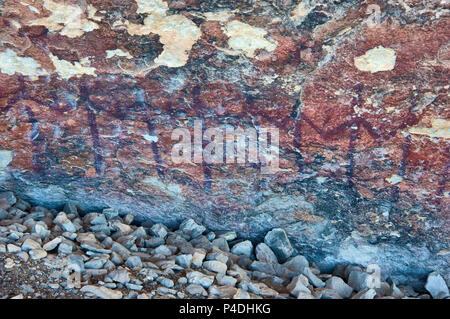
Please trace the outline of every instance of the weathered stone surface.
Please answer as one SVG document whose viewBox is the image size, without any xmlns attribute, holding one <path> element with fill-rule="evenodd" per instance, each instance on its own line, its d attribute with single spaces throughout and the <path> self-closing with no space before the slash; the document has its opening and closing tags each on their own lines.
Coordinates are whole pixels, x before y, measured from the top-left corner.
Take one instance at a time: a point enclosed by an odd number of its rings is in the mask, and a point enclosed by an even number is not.
<svg viewBox="0 0 450 319">
<path fill-rule="evenodd" d="M 366 265 L 376 263 L 400 281 L 407 275 L 424 279 L 431 270 L 447 271 L 450 255 L 439 253 L 449 248 L 448 189 L 449 146 L 448 69 L 450 65 L 448 17 L 443 12 L 449 8 L 445 1 L 377 1 L 381 15 L 367 14 L 367 3 L 359 1 L 247 1 L 176 1 L 154 0 L 155 8 L 145 1 L 73 1 L 49 0 L 23 1 L 3 0 L 0 14 L 0 188 L 13 191 L 32 203 L 59 208 L 70 201 L 85 210 L 109 208 L 174 227 L 189 216 L 213 230 L 232 230 L 250 239 L 260 238 L 272 228 L 284 228 L 296 249 L 323 269 L 331 269 L 338 262 Z M 280 171 L 269 177 L 261 174 L 259 165 L 175 165 L 171 160 L 172 130 L 183 125 L 192 130 L 194 118 L 202 120 L 205 128 L 226 124 L 242 128 L 276 126 L 280 131 Z M 65 231 L 74 231 L 72 223 L 65 223 Z"/>
</svg>

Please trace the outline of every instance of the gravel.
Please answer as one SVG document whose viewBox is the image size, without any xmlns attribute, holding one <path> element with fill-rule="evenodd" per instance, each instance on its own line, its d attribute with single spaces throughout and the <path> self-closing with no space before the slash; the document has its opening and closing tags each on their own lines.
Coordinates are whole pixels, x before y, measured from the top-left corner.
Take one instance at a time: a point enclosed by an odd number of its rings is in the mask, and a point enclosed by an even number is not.
<svg viewBox="0 0 450 319">
<path fill-rule="evenodd" d="M 140 225 L 131 215 L 122 216 L 116 209 L 108 208 L 100 212 L 83 213 L 74 203 L 67 203 L 61 211 L 33 206 L 9 192 L 2 192 L 0 200 L 0 298 L 100 298 L 104 299 L 209 298 L 257 299 L 261 298 L 348 299 L 449 298 L 449 291 L 442 274 L 431 272 L 422 290 L 415 291 L 410 287 L 375 279 L 362 265 L 338 265 L 332 273 L 322 273 L 302 255 L 296 255 L 285 230 L 280 228 L 273 229 L 267 233 L 262 243 L 253 244 L 244 238 L 239 238 L 234 231 L 212 231 L 192 219 L 184 220 L 176 230 L 159 223 L 146 222 Z"/>
</svg>

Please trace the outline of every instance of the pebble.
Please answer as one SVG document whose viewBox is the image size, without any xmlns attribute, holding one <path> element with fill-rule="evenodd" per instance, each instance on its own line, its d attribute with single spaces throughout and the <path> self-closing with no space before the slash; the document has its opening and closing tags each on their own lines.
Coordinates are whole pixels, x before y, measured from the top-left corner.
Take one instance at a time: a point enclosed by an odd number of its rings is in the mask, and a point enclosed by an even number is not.
<svg viewBox="0 0 450 319">
<path fill-rule="evenodd" d="M 284 262 L 292 255 L 294 251 L 286 233 L 283 229 L 279 228 L 275 228 L 267 233 L 264 239 L 264 243 L 268 245 L 276 255 L 278 260 L 280 263 Z"/>
<path fill-rule="evenodd" d="M 278 261 L 276 256 L 274 253 L 268 245 L 264 243 L 259 243 L 256 247 L 255 252 L 256 258 L 258 261 L 265 262 L 270 264 L 279 262 Z"/>
<path fill-rule="evenodd" d="M 343 279 L 339 277 L 334 276 L 329 278 L 326 282 L 326 287 L 331 289 L 335 291 L 343 298 L 349 298 L 353 292 L 353 288 L 346 284 Z"/>
<path fill-rule="evenodd" d="M 47 251 L 51 251 L 56 248 L 62 242 L 62 238 L 61 237 L 57 237 L 50 241 L 45 244 L 44 243 L 43 249 Z"/>
<path fill-rule="evenodd" d="M 244 255 L 248 257 L 251 257 L 253 252 L 253 244 L 248 240 L 241 242 L 234 245 L 231 250 L 232 253 L 238 255 Z"/>
<path fill-rule="evenodd" d="M 445 298 L 449 296 L 449 289 L 447 286 L 445 281 L 440 274 L 436 272 L 433 272 L 428 275 L 426 284 L 425 285 L 426 290 L 430 293 L 434 300 L 435 299 L 441 299 Z"/>
<path fill-rule="evenodd" d="M 193 258 L 194 257 L 190 254 L 182 254 L 184 255 L 179 255 L 175 257 L 175 261 L 176 263 L 184 268 L 190 268 Z"/>
<path fill-rule="evenodd" d="M 182 232 L 186 235 L 191 239 L 195 238 L 203 234 L 203 233 L 206 229 L 205 227 L 197 223 L 192 219 L 186 219 L 180 224 L 179 229 Z"/>
<path fill-rule="evenodd" d="M 206 269 L 216 273 L 225 274 L 227 270 L 227 266 L 225 263 L 218 261 L 213 260 L 211 261 L 206 261 L 203 263 L 203 267 L 206 268 Z"/>
<path fill-rule="evenodd" d="M 113 271 L 107 276 L 110 278 L 115 282 L 117 282 L 123 284 L 130 282 L 130 279 L 128 271 L 124 269 L 120 269 L 118 270 Z"/>
<path fill-rule="evenodd" d="M 191 284 L 187 286 L 185 290 L 189 295 L 197 297 L 201 296 L 205 297 L 209 295 L 208 294 L 204 288 L 204 287 L 198 284 Z"/>
<path fill-rule="evenodd" d="M 90 293 L 102 299 L 122 299 L 123 295 L 121 291 L 118 291 L 107 288 L 102 286 L 100 287 L 92 285 L 89 285 L 82 287 L 80 291 L 86 293 Z"/>
<path fill-rule="evenodd" d="M 130 256 L 126 261 L 125 265 L 131 268 L 142 268 L 143 266 L 141 259 L 139 256 Z"/>
<path fill-rule="evenodd" d="M 30 258 L 33 260 L 38 260 L 46 257 L 47 256 L 47 252 L 45 250 L 41 249 L 34 249 L 29 251 Z"/>
<path fill-rule="evenodd" d="M 0 216 L 3 220 L 0 227 L 0 254 L 14 253 L 14 258 L 5 258 L 2 268 L 14 275 L 12 269 L 30 265 L 34 273 L 27 278 L 36 285 L 20 283 L 19 287 L 26 296 L 39 297 L 41 287 L 55 290 L 54 296 L 64 296 L 65 292 L 74 288 L 74 284 L 64 281 L 74 272 L 80 273 L 83 287 L 80 291 L 86 293 L 85 297 L 138 299 L 159 298 L 216 298 L 257 299 L 265 298 L 332 299 L 351 298 L 355 299 L 392 298 L 448 298 L 449 292 L 445 280 L 436 272 L 430 273 L 425 287 L 430 294 L 419 294 L 408 286 L 398 286 L 381 281 L 381 287 L 374 287 L 374 278 L 356 265 L 337 266 L 332 274 L 323 274 L 302 255 L 293 256 L 294 250 L 284 229 L 276 228 L 267 233 L 263 243 L 258 243 L 254 248 L 251 241 L 238 239 L 235 231 L 224 231 L 212 232 L 192 219 L 185 219 L 174 232 L 161 223 L 154 224 L 148 221 L 137 226 L 132 215 L 120 216 L 117 210 L 108 207 L 101 213 L 90 213 L 81 217 L 75 204 L 66 204 L 62 212 L 32 206 L 21 201 L 19 206 L 0 210 Z M 51 270 L 48 283 L 41 280 L 46 268 Z M 28 264 L 30 260 L 44 260 L 39 264 Z"/>
<path fill-rule="evenodd" d="M 24 251 L 28 251 L 32 250 L 41 249 L 41 248 L 40 244 L 33 240 L 29 238 L 25 240 L 22 245 L 22 250 Z"/>
<path fill-rule="evenodd" d="M 195 284 L 200 285 L 206 289 L 210 287 L 214 281 L 214 277 L 213 276 L 209 276 L 197 271 L 189 272 L 186 276 L 189 284 Z"/>
</svg>

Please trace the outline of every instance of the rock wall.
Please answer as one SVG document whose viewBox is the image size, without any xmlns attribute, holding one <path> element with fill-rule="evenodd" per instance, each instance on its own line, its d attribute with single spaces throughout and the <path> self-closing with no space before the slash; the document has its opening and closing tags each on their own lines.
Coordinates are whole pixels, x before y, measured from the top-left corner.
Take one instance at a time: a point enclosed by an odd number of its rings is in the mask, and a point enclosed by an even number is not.
<svg viewBox="0 0 450 319">
<path fill-rule="evenodd" d="M 156 0 L 22 0 L 4 0 L 0 2 L 0 188 L 14 191 L 33 203 L 55 208 L 72 201 L 87 210 L 113 207 L 141 218 L 173 225 L 190 216 L 214 230 L 234 229 L 244 238 L 257 239 L 274 227 L 285 228 L 296 249 L 326 270 L 338 262 L 381 265 L 385 272 L 398 278 L 424 276 L 434 269 L 449 274 L 449 113 L 448 83 L 450 23 L 448 3 L 439 0 L 343 1 L 283 0 L 262 1 Z M 247 128 L 276 126 L 280 133 L 280 169 L 275 175 L 262 175 L 259 165 L 174 164 L 171 160 L 172 132 L 177 127 L 193 128 L 194 120 L 202 120 L 204 128 L 225 125 Z"/>
</svg>

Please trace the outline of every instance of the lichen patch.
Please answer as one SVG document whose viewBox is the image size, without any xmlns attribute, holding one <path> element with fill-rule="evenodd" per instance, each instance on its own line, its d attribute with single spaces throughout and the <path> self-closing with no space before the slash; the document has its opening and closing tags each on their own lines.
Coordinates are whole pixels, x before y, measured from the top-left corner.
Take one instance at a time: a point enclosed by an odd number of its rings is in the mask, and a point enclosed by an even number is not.
<svg viewBox="0 0 450 319">
<path fill-rule="evenodd" d="M 441 119 L 435 119 L 432 123 L 432 127 L 428 128 L 429 127 L 424 127 L 418 126 L 409 128 L 409 133 L 419 135 L 423 135 L 431 137 L 441 138 L 448 139 L 450 138 L 450 122 L 449 120 Z"/>
<path fill-rule="evenodd" d="M 13 159 L 12 155 L 12 151 L 6 150 L 0 150 L 0 171 L 6 168 L 12 160 Z"/>
<path fill-rule="evenodd" d="M 168 8 L 167 3 L 161 0 L 137 0 L 138 8 L 137 13 L 141 13 L 149 15 L 145 19 L 143 24 L 126 23 L 127 28 L 129 35 L 146 35 L 153 33 L 160 36 L 160 41 L 164 46 L 163 51 L 154 61 L 154 67 L 162 66 L 173 67 L 180 67 L 185 65 L 188 60 L 188 53 L 192 47 L 201 37 L 201 31 L 193 22 L 182 15 L 167 15 Z"/>
<path fill-rule="evenodd" d="M 66 80 L 71 78 L 75 76 L 75 77 L 79 77 L 85 74 L 88 75 L 96 76 L 95 68 L 88 66 L 90 60 L 86 58 L 81 60 L 80 62 L 71 63 L 70 61 L 62 60 L 50 53 L 50 58 L 53 63 L 55 70 L 61 78 Z"/>
<path fill-rule="evenodd" d="M 20 57 L 12 50 L 8 48 L 5 52 L 0 52 L 0 72 L 5 74 L 12 75 L 16 73 L 24 75 L 29 77 L 33 80 L 37 80 L 39 76 L 46 75 L 48 74 L 46 70 L 42 68 L 40 64 L 31 57 Z"/>
<path fill-rule="evenodd" d="M 374 73 L 382 71 L 389 71 L 394 69 L 396 62 L 396 54 L 394 50 L 390 48 L 385 48 L 381 46 L 377 47 L 367 51 L 364 55 L 354 58 L 354 64 L 360 71 L 364 71 Z"/>
<path fill-rule="evenodd" d="M 109 59 L 115 57 L 124 57 L 128 59 L 132 59 L 134 57 L 128 52 L 126 52 L 120 49 L 117 49 L 113 50 L 106 50 L 106 58 Z"/>
<path fill-rule="evenodd" d="M 235 20 L 226 24 L 224 28 L 225 34 L 229 37 L 228 44 L 230 48 L 234 50 L 238 50 L 242 52 L 247 56 L 251 58 L 255 57 L 255 51 L 259 49 L 264 49 L 269 52 L 275 51 L 277 44 L 271 42 L 265 38 L 267 31 L 261 28 L 255 27 Z"/>
<path fill-rule="evenodd" d="M 102 19 L 96 16 L 96 9 L 90 4 L 85 10 L 79 6 L 62 3 L 49 0 L 45 0 L 43 6 L 47 10 L 51 12 L 51 15 L 47 17 L 41 18 L 31 21 L 30 25 L 43 25 L 52 32 L 58 32 L 62 35 L 72 38 L 81 37 L 85 32 L 89 32 L 99 28 L 98 24 L 91 20 L 99 21 Z"/>
</svg>

